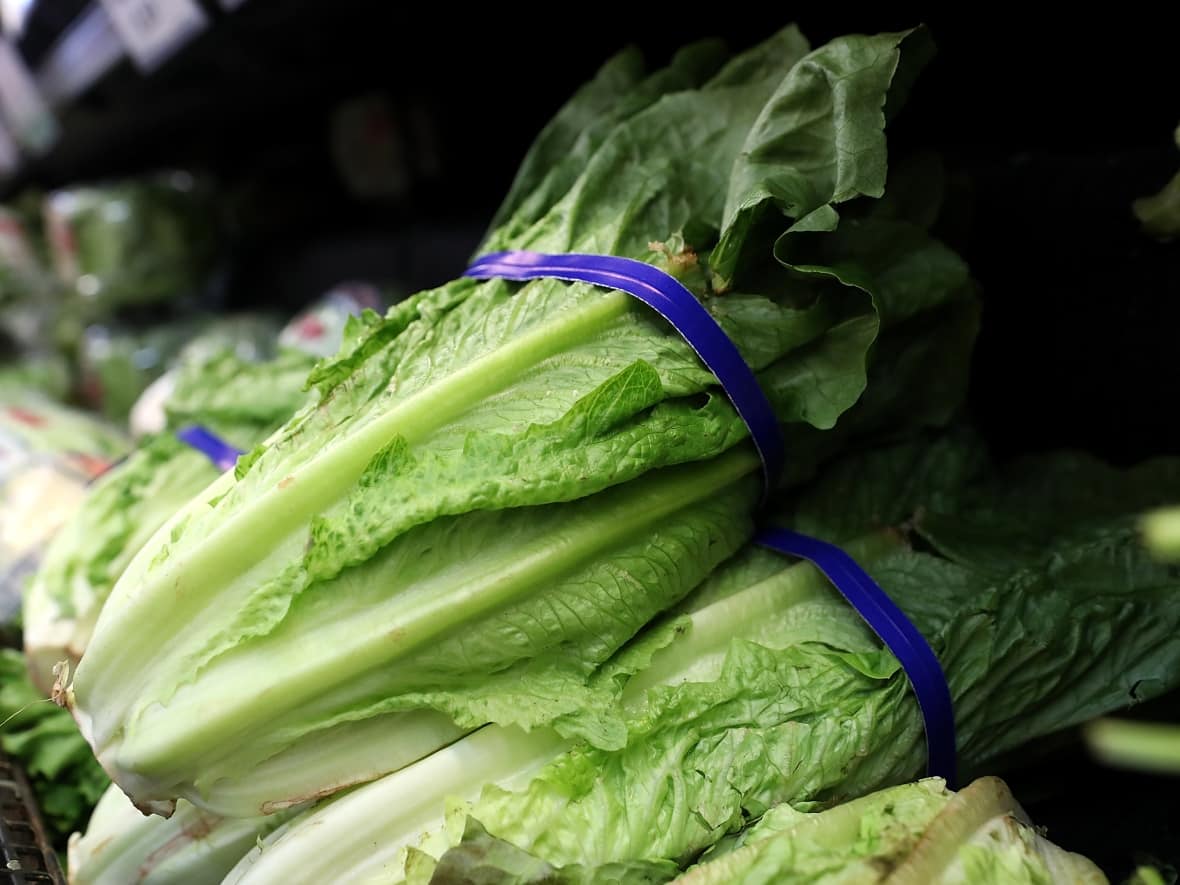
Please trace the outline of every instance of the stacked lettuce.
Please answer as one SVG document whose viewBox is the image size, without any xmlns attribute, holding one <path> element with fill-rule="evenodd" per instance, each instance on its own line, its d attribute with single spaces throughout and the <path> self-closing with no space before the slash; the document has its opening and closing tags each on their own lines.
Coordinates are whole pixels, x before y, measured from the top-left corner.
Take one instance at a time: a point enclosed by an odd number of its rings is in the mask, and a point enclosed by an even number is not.
<svg viewBox="0 0 1180 885">
<path fill-rule="evenodd" d="M 924 760 L 921 719 L 901 666 L 814 569 L 747 546 L 762 492 L 758 461 L 744 426 L 712 376 L 668 324 L 622 293 L 548 280 L 520 284 L 460 279 L 351 324 L 341 351 L 310 372 L 311 401 L 167 520 L 121 571 L 74 675 L 59 690 L 105 769 L 140 810 L 195 818 L 238 844 L 267 815 L 298 812 L 243 858 L 226 881 L 431 881 L 476 838 L 590 881 L 666 881 L 782 802 L 817 810 L 918 776 Z M 1180 682 L 1175 576 L 1138 548 L 1139 514 L 1180 492 L 1180 467 L 1164 461 L 1121 475 L 1081 456 L 1061 456 L 997 471 L 968 436 L 914 437 L 957 412 L 977 322 L 978 306 L 963 262 L 931 235 L 938 194 L 922 166 L 887 165 L 884 133 L 929 49 L 922 32 L 841 38 L 815 51 L 790 27 L 738 57 L 709 42 L 689 47 L 651 75 L 628 52 L 615 59 L 557 115 L 530 153 L 483 249 L 611 253 L 645 261 L 681 278 L 732 338 L 766 390 L 786 438 L 790 464 L 778 490 L 782 522 L 846 545 L 893 596 L 939 653 L 955 697 L 961 761 L 974 766 L 1030 740 Z M 102 861 L 111 870 L 138 869 L 131 855 L 173 829 L 158 828 Z"/>
<path fill-rule="evenodd" d="M 588 686 L 603 732 L 621 726 L 623 743 L 613 751 L 545 729 L 486 726 L 388 777 L 322 802 L 285 823 L 245 856 L 226 881 L 251 884 L 296 877 L 363 882 L 454 882 L 454 864 L 487 857 L 489 843 L 509 867 L 481 871 L 480 882 L 515 882 L 512 870 L 548 871 L 534 881 L 668 881 L 714 844 L 706 859 L 759 840 L 745 830 L 760 818 L 762 834 L 798 812 L 824 809 L 920 773 L 924 755 L 920 715 L 900 666 L 814 568 L 751 546 L 721 566 L 677 608 L 648 626 L 595 673 Z M 1172 604 L 1178 579 L 1137 544 L 1138 514 L 1180 488 L 1180 465 L 1171 459 L 1120 472 L 1078 455 L 1041 456 L 1001 469 L 992 466 L 972 436 L 959 433 L 844 455 L 798 493 L 779 521 L 844 542 L 921 628 L 945 662 L 960 724 L 960 753 L 967 769 L 980 767 L 1021 743 L 1175 686 L 1180 657 L 1173 640 L 1180 616 Z M 272 817 L 215 821 L 183 802 L 169 825 L 140 817 L 102 861 L 77 868 L 82 881 L 116 882 L 109 871 L 139 868 L 133 848 L 147 846 L 186 874 L 219 880 L 232 858 L 216 849 L 228 843 L 244 848 L 278 823 Z M 1031 833 L 995 812 L 963 831 L 914 824 L 951 842 L 945 881 L 1016 881 L 1031 869 L 1029 881 L 1072 881 L 1041 849 Z M 783 872 L 801 861 L 786 847 L 732 853 Z M 860 869 L 863 858 L 839 850 L 856 844 L 832 842 L 818 859 L 833 870 Z M 106 844 L 99 824 L 79 846 Z M 932 814 L 946 804 L 944 792 L 930 793 Z M 1038 878 L 1039 862 L 1048 863 L 1053 876 Z"/>
<path fill-rule="evenodd" d="M 461 279 L 354 324 L 340 354 L 311 373 L 318 398 L 168 521 L 130 564 L 114 589 L 65 698 L 105 767 L 141 808 L 168 812 L 178 796 L 215 811 L 246 816 L 274 810 L 391 772 L 490 720 L 615 745 L 623 735 L 585 711 L 588 677 L 654 616 L 675 603 L 748 538 L 759 493 L 758 464 L 741 420 L 690 348 L 663 321 L 622 293 L 546 280 L 522 285 Z M 929 234 L 922 200 L 857 200 L 885 193 L 885 125 L 927 49 L 921 33 L 844 38 L 810 53 L 798 32 L 789 28 L 744 55 L 729 58 L 713 43 L 688 47 L 666 69 L 644 77 L 620 59 L 573 101 L 583 125 L 550 128 L 537 148 L 562 155 L 557 165 L 531 164 L 487 247 L 612 253 L 647 260 L 680 276 L 721 323 L 761 378 L 787 436 L 794 482 L 855 433 L 944 419 L 960 398 L 977 312 L 964 264 Z M 830 428 L 867 393 L 858 417 Z"/>
</svg>

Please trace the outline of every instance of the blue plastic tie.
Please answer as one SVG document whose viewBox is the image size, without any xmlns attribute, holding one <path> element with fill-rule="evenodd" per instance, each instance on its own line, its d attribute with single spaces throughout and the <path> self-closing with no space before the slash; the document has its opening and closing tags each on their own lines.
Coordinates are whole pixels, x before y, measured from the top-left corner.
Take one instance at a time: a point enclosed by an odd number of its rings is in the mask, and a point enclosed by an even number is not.
<svg viewBox="0 0 1180 885">
<path fill-rule="evenodd" d="M 776 417 L 754 374 L 732 341 L 709 312 L 682 283 L 658 268 L 640 261 L 612 256 L 577 254 L 556 255 L 520 251 L 493 253 L 477 259 L 464 275 L 481 279 L 501 278 L 519 282 L 539 278 L 551 278 L 588 283 L 622 291 L 639 299 L 659 313 L 686 341 L 715 376 L 749 430 L 762 462 L 767 493 L 776 485 L 784 460 L 784 442 Z"/>
<path fill-rule="evenodd" d="M 762 461 L 766 493 L 772 491 L 783 468 L 785 445 L 773 410 L 750 367 L 716 320 L 681 282 L 657 267 L 633 259 L 591 254 L 550 254 L 516 251 L 487 254 L 476 260 L 464 275 L 479 279 L 499 278 L 519 282 L 544 278 L 583 282 L 615 289 L 634 296 L 658 312 L 684 338 L 714 375 L 746 424 Z M 925 724 L 929 774 L 943 778 L 952 789 L 955 782 L 956 743 L 952 701 L 943 670 L 927 641 L 889 597 L 847 553 L 836 546 L 790 530 L 771 528 L 758 535 L 757 542 L 783 554 L 807 559 L 816 565 L 898 659 L 916 695 Z"/>
<path fill-rule="evenodd" d="M 956 741 L 952 699 L 943 669 L 928 642 L 888 595 L 849 554 L 837 546 L 788 529 L 772 527 L 759 532 L 756 542 L 779 553 L 806 559 L 818 568 L 862 617 L 873 631 L 899 660 L 916 696 L 924 720 L 928 757 L 927 774 L 943 778 L 950 789 L 955 789 L 956 769 Z"/>
<path fill-rule="evenodd" d="M 183 428 L 176 433 L 177 438 L 183 442 L 207 457 L 218 470 L 225 471 L 233 468 L 242 452 L 204 427 L 194 425 Z"/>
</svg>

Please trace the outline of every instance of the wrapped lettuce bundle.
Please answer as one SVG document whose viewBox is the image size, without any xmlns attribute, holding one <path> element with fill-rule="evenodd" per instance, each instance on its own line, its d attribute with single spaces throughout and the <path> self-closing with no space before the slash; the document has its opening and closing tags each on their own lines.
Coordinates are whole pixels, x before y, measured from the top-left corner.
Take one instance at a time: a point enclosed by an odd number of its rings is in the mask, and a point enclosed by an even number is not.
<svg viewBox="0 0 1180 885">
<path fill-rule="evenodd" d="M 33 392 L 9 391 L 0 402 L 0 628 L 11 624 L 19 613 L 25 585 L 37 569 L 46 544 L 84 499 L 88 483 L 125 452 L 130 443 L 113 428 L 87 414 L 62 406 Z"/>
<path fill-rule="evenodd" d="M 219 421 L 235 423 L 270 423 L 276 413 L 270 403 L 276 397 L 292 397 L 287 417 L 302 401 L 295 398 L 316 358 L 332 355 L 340 347 L 349 318 L 380 307 L 380 295 L 375 289 L 358 284 L 335 287 L 280 328 L 269 316 L 248 315 L 216 319 L 210 329 L 185 345 L 176 364 L 146 388 L 130 412 L 131 433 L 136 437 L 165 431 L 179 419 L 198 421 L 209 419 L 213 409 Z M 250 364 L 275 360 L 262 376 L 243 368 Z"/>
<path fill-rule="evenodd" d="M 270 316 L 249 314 L 217 318 L 203 314 L 192 314 L 151 326 L 91 325 L 82 332 L 78 357 L 81 392 L 88 407 L 120 422 L 125 422 L 145 392 L 160 380 L 162 375 L 179 372 L 183 365 L 204 361 L 221 352 L 232 353 L 243 361 L 258 361 L 274 354 L 274 341 L 280 326 L 278 319 Z M 164 428 L 162 423 L 150 429 L 158 432 Z M 139 429 L 132 425 L 132 434 L 141 435 Z"/>
<path fill-rule="evenodd" d="M 619 871 L 665 881 L 781 803 L 813 811 L 919 776 L 925 759 L 921 714 L 899 663 L 813 566 L 752 547 L 714 572 L 679 608 L 647 628 L 598 670 L 584 703 L 607 728 L 623 732 L 613 748 L 545 729 L 486 726 L 398 772 L 345 793 L 297 816 L 264 840 L 227 878 L 227 885 L 254 885 L 292 878 L 386 883 L 435 881 L 436 862 L 467 836 L 488 834 L 509 857 L 532 856 L 536 867 L 564 871 L 572 881 L 633 881 Z M 1040 456 L 996 472 L 969 438 L 953 436 L 932 444 L 904 444 L 842 459 L 802 492 L 780 521 L 808 533 L 841 541 L 927 637 L 943 665 L 955 704 L 960 766 L 977 770 L 1021 743 L 1168 690 L 1180 683 L 1179 609 L 1173 604 L 1180 578 L 1138 545 L 1138 515 L 1180 487 L 1180 463 L 1171 458 L 1121 472 L 1076 455 Z M 973 881 L 971 872 L 962 880 L 919 877 L 897 881 Z M 520 881 L 487 873 L 479 882 Z"/>
<path fill-rule="evenodd" d="M 354 323 L 341 351 L 310 374 L 315 400 L 170 519 L 131 561 L 109 598 L 74 677 L 60 691 L 105 768 L 140 808 L 168 814 L 178 796 L 211 810 L 245 816 L 277 810 L 394 771 L 485 722 L 541 729 L 615 748 L 625 733 L 586 706 L 588 679 L 653 616 L 676 603 L 749 537 L 760 490 L 759 464 L 741 419 L 688 345 L 660 318 L 622 293 L 546 279 L 522 285 L 462 278 Z M 886 195 L 885 127 L 929 49 L 922 33 L 840 38 L 812 52 L 795 29 L 731 59 L 714 43 L 689 46 L 665 69 L 643 76 L 630 54 L 608 65 L 541 136 L 511 193 L 504 220 L 483 248 L 608 253 L 647 261 L 679 277 L 729 334 L 761 381 L 786 436 L 791 457 L 785 484 L 797 482 L 857 432 L 894 430 L 945 417 L 959 402 L 977 311 L 964 263 L 927 232 L 926 206 L 903 186 L 893 200 Z M 875 397 L 870 371 L 889 395 L 858 424 L 840 419 L 860 400 Z"/>
<path fill-rule="evenodd" d="M 161 302 L 193 294 L 204 284 L 215 256 L 219 232 L 208 185 L 187 172 L 174 171 L 125 180 L 73 187 L 52 192 L 45 198 L 43 211 L 50 254 L 56 274 L 71 294 L 69 309 L 82 318 L 110 315 L 123 308 Z"/>
</svg>

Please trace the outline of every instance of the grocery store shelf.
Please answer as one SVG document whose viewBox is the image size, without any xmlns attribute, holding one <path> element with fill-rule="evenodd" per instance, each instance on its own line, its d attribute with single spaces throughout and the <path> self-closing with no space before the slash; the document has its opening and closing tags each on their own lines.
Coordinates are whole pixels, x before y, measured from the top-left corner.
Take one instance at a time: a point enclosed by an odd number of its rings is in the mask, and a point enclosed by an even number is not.
<svg viewBox="0 0 1180 885">
<path fill-rule="evenodd" d="M 64 885 L 65 879 L 38 812 L 37 804 L 24 773 L 0 749 L 0 862 L 9 882 L 20 885 Z"/>
</svg>

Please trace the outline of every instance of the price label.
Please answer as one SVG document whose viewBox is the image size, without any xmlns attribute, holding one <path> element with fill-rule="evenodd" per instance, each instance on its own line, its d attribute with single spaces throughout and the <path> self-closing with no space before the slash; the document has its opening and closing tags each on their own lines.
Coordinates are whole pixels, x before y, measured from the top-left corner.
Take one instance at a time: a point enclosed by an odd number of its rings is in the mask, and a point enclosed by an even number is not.
<svg viewBox="0 0 1180 885">
<path fill-rule="evenodd" d="M 137 67 L 145 73 L 152 71 L 187 42 L 208 26 L 207 16 L 194 0 L 101 0 L 117 33 Z"/>
</svg>

